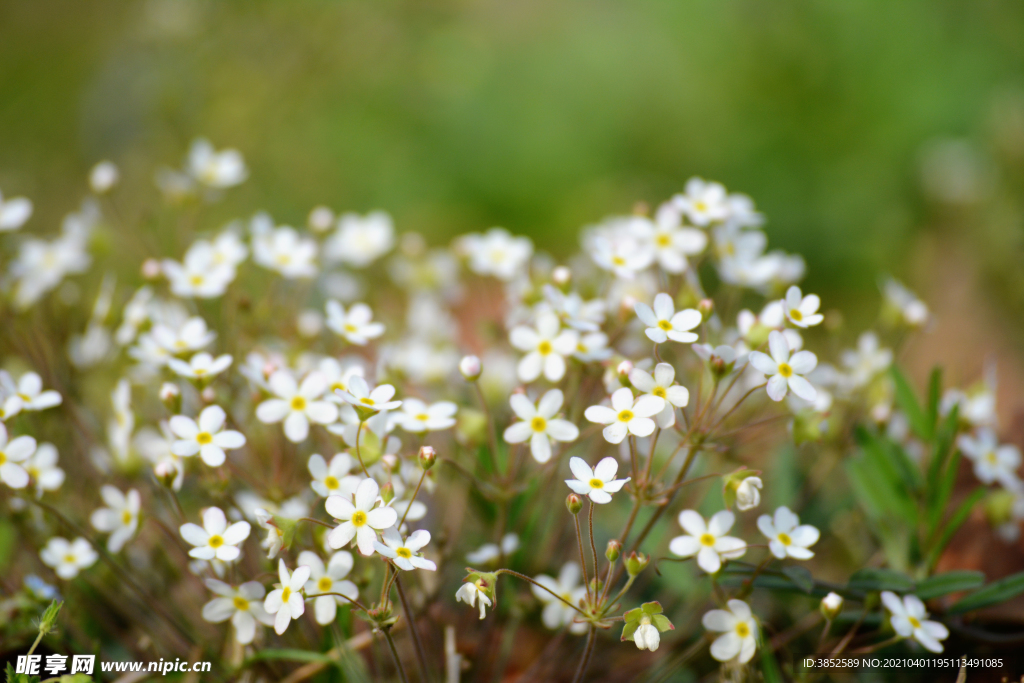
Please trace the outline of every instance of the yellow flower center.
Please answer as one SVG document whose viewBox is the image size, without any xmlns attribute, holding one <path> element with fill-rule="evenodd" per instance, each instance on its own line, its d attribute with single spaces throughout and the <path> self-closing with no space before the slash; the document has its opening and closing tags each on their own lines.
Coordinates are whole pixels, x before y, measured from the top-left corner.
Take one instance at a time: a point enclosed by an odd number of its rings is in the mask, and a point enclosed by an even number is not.
<svg viewBox="0 0 1024 683">
<path fill-rule="evenodd" d="M 184 341 L 179 339 L 174 342 L 173 346 L 177 349 L 183 349 L 187 348 L 187 343 Z"/>
<path fill-rule="evenodd" d="M 332 393 L 339 390 L 343 391 L 347 391 L 347 387 L 343 383 L 339 382 L 334 382 L 330 387 Z"/>
<path fill-rule="evenodd" d="M 40 476 L 40 471 L 37 467 L 33 466 L 24 467 L 28 473 L 32 478 L 36 479 Z M 2 460 L 0 460 L 0 464 L 4 464 Z"/>
<path fill-rule="evenodd" d="M 297 411 L 303 411 L 306 407 L 306 399 L 301 396 L 296 396 L 291 399 L 290 404 L 292 410 Z"/>
<path fill-rule="evenodd" d="M 777 538 L 783 545 L 788 546 L 792 544 L 792 540 L 787 534 L 783 533 L 778 533 Z"/>
<path fill-rule="evenodd" d="M 212 548 L 217 548 L 224 545 L 224 539 L 219 535 L 212 535 L 208 540 L 208 545 Z"/>
<path fill-rule="evenodd" d="M 634 417 L 633 411 L 628 410 L 623 410 L 618 414 L 617 419 L 623 422 L 627 422 L 631 421 Z"/>
<path fill-rule="evenodd" d="M 243 611 L 247 611 L 249 608 L 249 602 L 244 598 L 240 596 L 235 596 L 232 600 L 234 606 L 236 610 Z"/>
<path fill-rule="evenodd" d="M 280 266 L 288 265 L 291 261 L 291 255 L 283 253 L 276 256 L 276 261 Z"/>
<path fill-rule="evenodd" d="M 189 279 L 190 285 L 196 286 L 201 285 L 205 279 L 200 275 L 192 275 Z"/>
<path fill-rule="evenodd" d="M 63 559 L 64 559 L 64 562 L 70 564 L 74 564 L 76 560 L 75 556 L 71 554 L 66 554 Z"/>
<path fill-rule="evenodd" d="M 0 465 L 6 464 L 7 458 L 6 454 L 2 451 L 0 451 Z"/>
<path fill-rule="evenodd" d="M 198 443 L 204 445 L 212 443 L 213 439 L 212 435 L 208 432 L 201 432 L 197 434 L 196 439 Z"/>
<path fill-rule="evenodd" d="M 281 598 L 283 603 L 287 603 L 290 598 L 292 591 L 290 587 L 286 586 L 282 589 L 282 594 Z"/>
<path fill-rule="evenodd" d="M 130 524 L 133 518 L 131 512 L 127 510 L 124 510 L 121 515 L 123 524 L 126 525 Z"/>
<path fill-rule="evenodd" d="M 317 587 L 320 592 L 329 592 L 333 585 L 333 580 L 328 576 L 322 576 L 317 582 Z"/>
<path fill-rule="evenodd" d="M 750 629 L 746 622 L 738 622 L 735 627 L 735 631 L 738 636 L 742 638 L 747 638 L 750 634 Z"/>
<path fill-rule="evenodd" d="M 408 548 L 403 547 L 396 549 L 396 555 L 403 558 L 408 559 L 412 557 L 412 552 Z"/>
<path fill-rule="evenodd" d="M 371 406 L 375 405 L 375 401 L 369 397 L 365 397 L 360 399 L 360 403 Z"/>
<path fill-rule="evenodd" d="M 357 332 L 358 328 L 354 325 L 350 323 L 348 323 L 344 325 L 344 327 L 345 331 L 349 333 L 353 333 Z"/>
<path fill-rule="evenodd" d="M 541 416 L 536 416 L 532 418 L 530 423 L 533 430 L 537 432 L 543 432 L 546 428 L 546 419 Z"/>
<path fill-rule="evenodd" d="M 426 421 L 429 419 L 429 415 L 425 413 L 421 413 L 417 415 L 416 414 L 415 419 L 421 421 Z"/>
<path fill-rule="evenodd" d="M 589 485 L 593 488 L 597 489 L 601 489 L 604 487 L 604 483 L 601 479 L 593 478 L 589 481 Z"/>
<path fill-rule="evenodd" d="M 333 476 L 328 475 L 324 480 L 324 485 L 329 489 L 333 490 L 339 488 L 339 482 L 337 478 Z"/>
<path fill-rule="evenodd" d="M 656 244 L 660 247 L 666 247 L 671 245 L 671 238 L 669 234 L 665 233 L 660 233 L 656 238 Z"/>
<path fill-rule="evenodd" d="M 540 342 L 537 348 L 538 352 L 542 355 L 546 355 L 552 352 L 553 348 L 550 342 L 546 340 Z"/>
<path fill-rule="evenodd" d="M 670 321 L 666 320 L 658 320 L 658 327 L 664 331 L 672 331 L 672 325 Z"/>
<path fill-rule="evenodd" d="M 611 260 L 615 266 L 623 266 L 627 263 L 624 258 L 620 256 L 614 256 Z"/>
<path fill-rule="evenodd" d="M 803 317 L 802 313 L 797 309 L 790 309 L 790 317 L 795 321 L 802 321 Z"/>
<path fill-rule="evenodd" d="M 700 543 L 705 546 L 712 547 L 715 545 L 716 539 L 714 536 L 709 533 L 705 533 L 700 536 Z"/>
<path fill-rule="evenodd" d="M 921 622 L 916 618 L 912 616 L 908 616 L 908 620 L 915 629 L 921 627 Z"/>
<path fill-rule="evenodd" d="M 707 211 L 708 207 L 706 203 L 702 201 L 696 201 L 693 206 L 697 212 L 703 212 Z"/>
<path fill-rule="evenodd" d="M 793 374 L 793 370 L 791 366 L 787 363 L 778 363 L 778 374 L 786 378 L 790 378 Z"/>
<path fill-rule="evenodd" d="M 655 396 L 661 398 L 666 398 L 666 392 L 665 388 L 661 387 L 655 387 L 651 393 Z"/>
<path fill-rule="evenodd" d="M 997 464 L 998 459 L 995 453 L 990 451 L 985 456 L 985 460 L 989 463 L 994 465 Z"/>
<path fill-rule="evenodd" d="M 365 512 L 361 511 L 357 511 L 351 516 L 351 521 L 354 526 L 360 527 L 366 524 L 367 520 L 367 516 Z"/>
</svg>

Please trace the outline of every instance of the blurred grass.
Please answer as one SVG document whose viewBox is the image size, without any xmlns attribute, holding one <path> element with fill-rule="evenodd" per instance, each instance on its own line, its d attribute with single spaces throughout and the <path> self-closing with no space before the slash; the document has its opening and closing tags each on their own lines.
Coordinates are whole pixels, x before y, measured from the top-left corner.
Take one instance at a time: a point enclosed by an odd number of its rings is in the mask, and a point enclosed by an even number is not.
<svg viewBox="0 0 1024 683">
<path fill-rule="evenodd" d="M 658 201 L 678 190 L 689 175 L 700 174 L 752 195 L 768 217 L 771 244 L 805 254 L 816 289 L 855 295 L 873 289 L 878 271 L 904 274 L 915 228 L 923 220 L 917 180 L 921 146 L 936 137 L 979 135 L 990 115 L 994 96 L 1022 85 L 1024 4 L 992 1 L 833 2 L 804 0 L 786 3 L 641 1 L 631 3 L 449 0 L 358 2 L 200 2 L 196 0 L 150 0 L 140 3 L 0 2 L 0 189 L 36 199 L 35 229 L 51 229 L 82 193 L 86 169 L 101 158 L 111 157 L 126 170 L 125 195 L 150 196 L 155 165 L 177 163 L 196 134 L 243 151 L 252 169 L 251 180 L 203 219 L 211 223 L 264 207 L 282 222 L 301 224 L 312 205 L 324 202 L 337 210 L 387 209 L 401 229 L 419 229 L 436 241 L 498 223 L 528 236 L 558 255 L 574 250 L 579 227 L 608 213 L 628 211 L 635 200 Z"/>
</svg>

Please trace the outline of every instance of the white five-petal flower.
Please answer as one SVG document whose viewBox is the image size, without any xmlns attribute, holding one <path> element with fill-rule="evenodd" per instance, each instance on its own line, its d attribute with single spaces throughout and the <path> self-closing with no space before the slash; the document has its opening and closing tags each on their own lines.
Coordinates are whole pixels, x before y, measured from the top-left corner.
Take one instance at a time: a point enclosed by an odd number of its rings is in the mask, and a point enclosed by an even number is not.
<svg viewBox="0 0 1024 683">
<path fill-rule="evenodd" d="M 374 554 L 374 544 L 377 539 L 376 531 L 386 529 L 395 525 L 398 520 L 398 513 L 391 507 L 383 504 L 379 507 L 375 507 L 379 498 L 379 486 L 371 477 L 362 481 L 356 490 L 353 502 L 338 495 L 329 496 L 325 503 L 326 510 L 332 517 L 341 522 L 328 536 L 330 547 L 336 549 L 342 548 L 354 539 L 361 554 L 368 556 Z"/>
<path fill-rule="evenodd" d="M 789 557 L 801 560 L 810 559 L 814 554 L 808 547 L 817 542 L 820 536 L 819 530 L 811 525 L 800 525 L 798 516 L 785 506 L 781 506 L 774 512 L 774 517 L 766 514 L 759 517 L 757 523 L 759 529 L 765 537 L 769 538 L 769 549 L 775 557 L 782 559 Z"/>
<path fill-rule="evenodd" d="M 256 415 L 261 422 L 268 424 L 284 421 L 284 431 L 287 438 L 294 443 L 300 443 L 307 438 L 309 431 L 309 423 L 328 424 L 334 422 L 338 415 L 337 407 L 331 403 L 321 399 L 327 388 L 327 379 L 323 374 L 317 371 L 310 372 L 299 385 L 292 374 L 287 370 L 282 369 L 275 372 L 269 378 L 269 388 L 275 397 L 264 401 L 257 406 Z"/>
<path fill-rule="evenodd" d="M 24 197 L 13 197 L 5 200 L 0 192 L 0 233 L 13 231 L 18 229 L 31 217 L 33 210 L 33 205 L 31 201 Z"/>
<path fill-rule="evenodd" d="M 349 473 L 356 467 L 356 460 L 347 453 L 337 453 L 328 465 L 322 455 L 316 454 L 310 456 L 307 467 L 313 479 L 311 486 L 316 493 L 324 498 L 334 495 L 341 495 L 348 500 L 354 494 L 362 478 Z"/>
<path fill-rule="evenodd" d="M 445 430 L 455 425 L 456 421 L 454 417 L 458 409 L 457 405 L 450 401 L 440 401 L 428 405 L 424 401 L 413 398 L 405 398 L 402 404 L 402 412 L 396 415 L 399 423 L 407 432 L 418 433 Z"/>
<path fill-rule="evenodd" d="M 189 522 L 180 527 L 180 532 L 183 538 L 194 547 L 188 554 L 192 557 L 204 560 L 218 559 L 224 561 L 233 561 L 241 555 L 237 545 L 243 542 L 249 535 L 251 527 L 247 521 L 240 521 L 228 526 L 226 518 L 222 510 L 216 507 L 209 507 L 203 513 L 203 527 Z"/>
<path fill-rule="evenodd" d="M 544 311 L 537 316 L 536 328 L 523 325 L 513 328 L 510 333 L 510 342 L 513 347 L 526 353 L 517 366 L 517 375 L 522 382 L 531 382 L 543 374 L 550 382 L 557 382 L 564 376 L 566 367 L 565 357 L 571 355 L 576 349 L 579 333 L 570 329 L 562 330 L 558 316 L 550 311 Z"/>
<path fill-rule="evenodd" d="M 69 580 L 78 575 L 79 571 L 89 567 L 98 559 L 98 555 L 89 542 L 84 537 L 78 537 L 72 543 L 61 537 L 52 537 L 40 552 L 40 557 L 44 564 L 52 568 L 61 579 Z"/>
<path fill-rule="evenodd" d="M 210 578 L 205 581 L 208 588 L 217 596 L 204 605 L 202 609 L 202 616 L 205 621 L 212 623 L 220 623 L 230 619 L 235 630 L 235 638 L 238 643 L 243 645 L 251 643 L 254 639 L 257 622 L 271 627 L 275 620 L 262 608 L 266 589 L 257 581 L 246 582 L 235 588 L 221 581 Z"/>
<path fill-rule="evenodd" d="M 949 637 L 949 630 L 941 623 L 926 619 L 929 615 L 924 604 L 916 595 L 905 595 L 901 600 L 895 593 L 888 591 L 882 591 L 881 596 L 882 602 L 890 613 L 890 619 L 893 627 L 897 634 L 905 638 L 911 637 L 928 650 L 935 653 L 943 652 L 943 645 L 939 642 Z"/>
<path fill-rule="evenodd" d="M 280 635 L 284 633 L 292 619 L 296 619 L 304 614 L 304 602 L 301 592 L 310 577 L 311 571 L 309 566 L 298 566 L 293 572 L 289 572 L 283 559 L 279 559 L 279 587 L 269 593 L 266 598 L 263 606 L 267 613 L 276 615 L 274 623 L 276 633 Z"/>
<path fill-rule="evenodd" d="M 675 377 L 675 369 L 669 363 L 657 363 L 653 376 L 640 368 L 634 368 L 629 374 L 630 383 L 645 395 L 653 396 L 665 400 L 665 406 L 657 417 L 658 426 L 663 429 L 673 426 L 675 422 L 675 408 L 682 408 L 688 404 L 689 392 L 685 387 L 673 384 Z"/>
<path fill-rule="evenodd" d="M 37 445 L 36 440 L 29 436 L 20 436 L 8 441 L 8 433 L 4 424 L 0 422 L 0 479 L 9 487 L 15 489 L 24 488 L 29 482 L 29 475 L 24 466 L 25 462 L 35 453 Z"/>
<path fill-rule="evenodd" d="M 462 585 L 456 593 L 456 598 L 457 602 L 464 602 L 471 607 L 479 605 L 479 617 L 482 621 L 486 615 L 486 607 L 491 606 L 493 601 L 473 582 L 467 582 Z"/>
<path fill-rule="evenodd" d="M 358 588 L 353 582 L 346 579 L 355 563 L 350 552 L 343 550 L 333 553 L 326 566 L 321 558 L 314 552 L 306 550 L 300 553 L 297 560 L 299 565 L 309 567 L 310 571 L 309 579 L 305 586 L 306 595 L 310 597 L 326 593 L 338 593 L 354 600 L 358 599 Z M 337 595 L 320 595 L 314 602 L 314 612 L 317 623 L 324 625 L 332 623 L 336 617 L 338 604 L 345 604 L 349 601 Z"/>
<path fill-rule="evenodd" d="M 564 398 L 561 390 L 553 389 L 544 394 L 536 406 L 523 394 L 513 394 L 510 398 L 510 406 L 521 421 L 509 426 L 504 433 L 504 440 L 508 443 L 515 444 L 530 440 L 531 453 L 536 461 L 542 463 L 547 462 L 551 456 L 551 447 L 550 440 L 561 442 L 572 442 L 579 436 L 579 429 L 569 421 L 554 417 L 562 407 Z"/>
<path fill-rule="evenodd" d="M 816 389 L 802 376 L 811 372 L 817 365 L 817 357 L 810 351 L 802 350 L 790 356 L 790 346 L 784 334 L 778 331 L 772 331 L 769 335 L 770 356 L 758 351 L 751 352 L 749 356 L 750 365 L 768 377 L 767 392 L 770 398 L 775 401 L 781 401 L 786 395 L 787 389 L 791 389 L 798 396 L 808 401 L 813 401 L 817 395 Z"/>
<path fill-rule="evenodd" d="M 611 494 L 619 491 L 632 478 L 615 479 L 619 463 L 612 457 L 603 458 L 593 470 L 582 458 L 572 457 L 569 463 L 572 472 L 576 479 L 572 480 L 565 480 L 567 485 L 576 493 L 583 495 L 588 495 L 593 503 L 603 504 L 611 502 L 612 498 Z"/>
<path fill-rule="evenodd" d="M 61 487 L 65 479 L 65 472 L 57 465 L 58 459 L 58 452 L 56 447 L 49 443 L 39 444 L 34 454 L 26 460 L 21 465 L 27 472 L 35 484 L 37 498 L 41 498 L 45 491 L 54 491 Z"/>
<path fill-rule="evenodd" d="M 360 410 L 374 413 L 391 410 L 401 407 L 403 401 L 396 401 L 392 400 L 395 394 L 395 388 L 389 384 L 383 384 L 371 389 L 363 376 L 354 375 L 349 379 L 348 390 L 334 390 L 337 395 Z"/>
<path fill-rule="evenodd" d="M 720 511 L 711 517 L 707 523 L 699 513 L 693 510 L 685 510 L 680 513 L 678 521 L 686 533 L 671 540 L 669 548 L 671 552 L 681 557 L 697 556 L 697 564 L 706 572 L 710 574 L 718 572 L 721 567 L 723 559 L 737 559 L 746 553 L 746 544 L 743 540 L 726 535 L 735 523 L 735 514 L 727 510 Z"/>
<path fill-rule="evenodd" d="M 732 599 L 727 602 L 728 609 L 724 610 L 719 609 L 711 610 L 703 616 L 702 623 L 707 630 L 723 634 L 713 641 L 710 650 L 711 655 L 718 661 L 725 662 L 737 660 L 741 665 L 751 660 L 756 650 L 756 640 L 758 629 L 748 604 L 740 600 Z"/>
<path fill-rule="evenodd" d="M 607 425 L 602 432 L 606 441 L 615 444 L 621 443 L 628 433 L 641 437 L 649 436 L 654 430 L 655 424 L 651 417 L 661 412 L 665 406 L 665 400 L 653 395 L 644 395 L 634 399 L 632 391 L 627 386 L 615 391 L 611 397 L 611 407 L 601 405 L 588 407 L 584 414 L 589 421 Z"/>
<path fill-rule="evenodd" d="M 417 568 L 435 571 L 437 567 L 435 563 L 422 557 L 417 553 L 429 542 L 431 537 L 429 531 L 423 530 L 416 530 L 405 540 L 394 526 L 383 531 L 382 535 L 383 543 L 374 540 L 374 547 L 378 553 L 385 557 L 391 558 L 394 564 L 405 571 L 410 571 Z"/>
<path fill-rule="evenodd" d="M 228 353 L 215 358 L 210 354 L 203 351 L 192 356 L 188 362 L 175 358 L 168 359 L 167 364 L 170 369 L 180 376 L 192 379 L 202 380 L 219 374 L 228 368 L 232 362 L 232 358 Z"/>
<path fill-rule="evenodd" d="M 106 506 L 98 509 L 93 512 L 90 518 L 93 527 L 102 532 L 111 534 L 107 541 L 107 549 L 112 553 L 117 553 L 134 534 L 137 528 L 141 506 L 141 499 L 137 490 L 131 489 L 125 494 L 113 486 L 104 485 L 100 492 Z"/>
<path fill-rule="evenodd" d="M 21 409 L 27 411 L 39 411 L 62 404 L 62 397 L 56 390 L 44 390 L 40 375 L 34 372 L 27 372 L 19 378 L 16 387 L 7 387 L 15 389 L 13 393 L 21 399 Z"/>
<path fill-rule="evenodd" d="M 973 462 L 975 475 L 982 483 L 989 484 L 998 482 L 1011 489 L 1015 488 L 1017 480 L 1017 471 L 1021 463 L 1021 452 L 1015 445 L 1009 444 L 999 445 L 995 432 L 988 428 L 980 428 L 974 436 L 964 434 L 959 437 L 958 444 L 965 455 Z"/>
<path fill-rule="evenodd" d="M 634 308 L 637 315 L 647 327 L 645 331 L 646 336 L 656 343 L 663 343 L 670 339 L 677 342 L 688 343 L 697 341 L 698 335 L 690 331 L 700 325 L 702 321 L 702 314 L 695 309 L 686 309 L 676 312 L 671 296 L 665 293 L 660 293 L 655 296 L 653 309 L 646 304 L 640 302 L 636 303 Z"/>
<path fill-rule="evenodd" d="M 792 324 L 798 327 L 805 328 L 816 325 L 822 322 L 824 316 L 817 312 L 820 306 L 820 298 L 813 294 L 804 297 L 799 286 L 793 285 L 787 291 L 783 304 L 786 317 Z"/>
<path fill-rule="evenodd" d="M 578 612 L 561 600 L 576 606 L 586 593 L 586 587 L 580 583 L 580 565 L 571 561 L 564 564 L 556 579 L 544 574 L 534 577 L 536 582 L 562 598 L 562 600 L 557 599 L 550 593 L 535 585 L 531 585 L 531 590 L 536 598 L 544 604 L 541 616 L 542 622 L 548 629 L 556 630 L 568 624 L 570 632 L 576 634 L 585 633 L 588 627 L 586 623 L 573 623 Z"/>
<path fill-rule="evenodd" d="M 170 429 L 179 439 L 172 444 L 171 450 L 173 454 L 182 457 L 192 456 L 198 453 L 205 464 L 212 467 L 220 466 L 226 459 L 225 450 L 232 450 L 244 446 L 247 440 L 239 431 L 223 429 L 226 418 L 224 410 L 218 406 L 212 404 L 202 411 L 197 422 L 191 418 L 181 415 L 173 416 L 169 422 Z"/>
<path fill-rule="evenodd" d="M 385 326 L 381 323 L 372 321 L 373 314 L 369 306 L 363 303 L 353 304 L 348 311 L 336 300 L 329 300 L 325 307 L 327 315 L 326 326 L 351 344 L 362 346 L 367 344 L 371 340 L 381 336 L 385 330 Z"/>
</svg>

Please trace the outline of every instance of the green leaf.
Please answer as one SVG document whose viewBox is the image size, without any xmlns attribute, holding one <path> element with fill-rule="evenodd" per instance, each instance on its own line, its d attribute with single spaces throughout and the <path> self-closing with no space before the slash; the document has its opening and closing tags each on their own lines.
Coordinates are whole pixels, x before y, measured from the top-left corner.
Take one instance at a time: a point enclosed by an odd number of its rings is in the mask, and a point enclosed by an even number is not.
<svg viewBox="0 0 1024 683">
<path fill-rule="evenodd" d="M 927 416 L 908 381 L 895 365 L 891 367 L 890 373 L 894 381 L 895 395 L 895 402 L 906 415 L 911 428 L 918 437 L 924 440 L 931 440 L 932 433 Z"/>
<path fill-rule="evenodd" d="M 633 641 L 635 632 L 639 627 L 639 621 L 632 621 L 625 624 L 620 638 L 621 641 Z"/>
<path fill-rule="evenodd" d="M 781 571 L 794 584 L 803 591 L 809 594 L 813 591 L 814 585 L 814 580 L 810 571 L 803 567 L 797 565 L 785 566 Z"/>
<path fill-rule="evenodd" d="M 907 480 L 900 473 L 892 457 L 867 430 L 859 429 L 857 433 L 858 440 L 863 446 L 860 454 L 847 460 L 846 466 L 856 495 L 871 517 L 877 520 L 893 517 L 898 518 L 911 527 L 917 527 L 918 511 L 907 490 Z"/>
<path fill-rule="evenodd" d="M 296 649 L 265 649 L 256 653 L 251 657 L 247 659 L 247 663 L 263 660 L 278 660 L 331 663 L 335 662 L 334 658 L 322 653 Z"/>
<path fill-rule="evenodd" d="M 965 597 L 952 606 L 947 613 L 952 615 L 964 613 L 1004 602 L 1024 592 L 1024 571 L 996 581 Z"/>
<path fill-rule="evenodd" d="M 934 434 L 938 421 L 942 382 L 942 372 L 941 367 L 937 366 L 932 371 L 929 380 L 927 410 L 926 414 L 928 423 L 932 434 Z"/>
<path fill-rule="evenodd" d="M 762 673 L 765 683 L 784 683 L 780 668 L 771 647 L 762 634 L 759 638 L 760 642 Z"/>
<path fill-rule="evenodd" d="M 933 533 L 938 525 L 946 501 L 941 499 L 943 489 L 940 484 L 944 467 L 946 467 L 953 449 L 959 428 L 958 414 L 959 410 L 958 406 L 954 406 L 938 429 L 936 436 L 927 478 L 928 506 L 928 530 L 929 534 Z"/>
<path fill-rule="evenodd" d="M 913 592 L 915 585 L 913 580 L 905 574 L 890 569 L 878 568 L 865 568 L 853 573 L 848 583 L 848 589 L 872 592 L 887 590 L 902 593 Z"/>
<path fill-rule="evenodd" d="M 661 633 L 669 630 L 674 630 L 674 626 L 668 618 L 662 614 L 657 614 L 652 616 L 652 623 Z"/>
<path fill-rule="evenodd" d="M 929 553 L 928 565 L 930 569 L 936 565 L 942 553 L 954 534 L 968 518 L 974 507 L 986 493 L 986 489 L 979 487 L 973 491 L 952 515 Z"/>
<path fill-rule="evenodd" d="M 928 600 L 953 593 L 971 590 L 981 587 L 984 583 L 986 578 L 984 572 L 965 570 L 958 570 L 935 575 L 917 583 L 914 594 L 923 600 Z"/>
</svg>

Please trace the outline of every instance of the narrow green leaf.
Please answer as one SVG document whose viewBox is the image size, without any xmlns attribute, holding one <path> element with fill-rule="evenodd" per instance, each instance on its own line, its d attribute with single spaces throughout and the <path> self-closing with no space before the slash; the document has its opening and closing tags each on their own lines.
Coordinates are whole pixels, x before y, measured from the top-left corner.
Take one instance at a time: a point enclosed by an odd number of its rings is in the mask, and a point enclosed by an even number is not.
<svg viewBox="0 0 1024 683">
<path fill-rule="evenodd" d="M 936 565 L 942 552 L 951 539 L 953 535 L 967 519 L 974 507 L 986 493 L 986 489 L 979 487 L 972 492 L 968 497 L 957 509 L 946 524 L 941 534 L 935 542 L 930 551 L 928 565 L 930 569 Z"/>
<path fill-rule="evenodd" d="M 810 571 L 803 567 L 796 565 L 785 566 L 781 571 L 788 578 L 799 588 L 806 593 L 810 594 L 813 590 L 814 586 L 814 580 Z"/>
<path fill-rule="evenodd" d="M 890 569 L 878 568 L 864 568 L 854 573 L 847 584 L 850 589 L 868 592 L 887 590 L 900 593 L 913 592 L 915 585 L 913 580 L 905 574 Z"/>
<path fill-rule="evenodd" d="M 894 382 L 896 403 L 905 414 L 912 429 L 919 438 L 929 441 L 932 436 L 927 417 L 906 377 L 900 371 L 895 365 L 891 367 L 890 373 Z"/>
<path fill-rule="evenodd" d="M 975 592 L 968 595 L 953 605 L 947 613 L 952 615 L 959 614 L 979 609 L 1007 601 L 1024 592 L 1024 571 L 991 583 Z"/>
<path fill-rule="evenodd" d="M 314 662 L 333 663 L 335 659 L 327 655 L 322 653 L 296 649 L 264 649 L 256 653 L 246 661 L 252 662 L 262 660 L 286 660 L 291 661 Z"/>
<path fill-rule="evenodd" d="M 958 406 L 954 406 L 937 431 L 936 437 L 927 476 L 928 507 L 928 533 L 933 533 L 941 517 L 942 505 L 937 504 L 941 492 L 940 481 L 943 470 L 952 452 L 959 426 L 958 414 L 959 410 Z"/>
<path fill-rule="evenodd" d="M 926 409 L 927 420 L 932 434 L 934 434 L 938 424 L 940 396 L 941 398 L 942 374 L 941 367 L 937 366 L 932 370 L 929 380 L 928 399 Z"/>
<path fill-rule="evenodd" d="M 957 570 L 935 575 L 917 583 L 914 594 L 923 600 L 927 600 L 958 592 L 973 590 L 982 586 L 986 578 L 983 572 L 964 570 Z"/>
<path fill-rule="evenodd" d="M 761 662 L 762 675 L 765 683 L 784 683 L 784 679 L 774 653 L 769 642 L 762 633 L 760 638 Z"/>
</svg>

